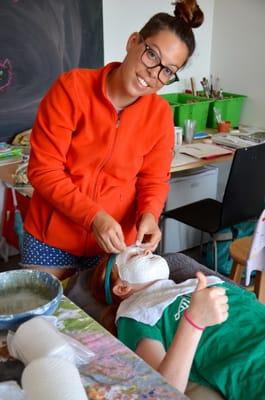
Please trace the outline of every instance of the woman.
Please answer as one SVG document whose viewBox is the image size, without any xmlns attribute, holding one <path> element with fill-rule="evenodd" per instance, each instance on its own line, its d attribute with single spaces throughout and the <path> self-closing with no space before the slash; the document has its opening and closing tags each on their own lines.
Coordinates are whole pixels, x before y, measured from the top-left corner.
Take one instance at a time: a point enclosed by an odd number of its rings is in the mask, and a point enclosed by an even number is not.
<svg viewBox="0 0 265 400">
<path fill-rule="evenodd" d="M 127 43 L 127 55 L 122 63 L 112 63 L 98 70 L 75 69 L 60 76 L 41 103 L 31 136 L 31 152 L 28 173 L 34 192 L 25 222 L 25 233 L 22 263 L 24 267 L 35 267 L 52 272 L 61 279 L 70 274 L 82 263 L 87 267 L 94 264 L 103 253 L 117 253 L 136 240 L 151 250 L 155 249 L 161 237 L 158 222 L 168 191 L 168 183 L 173 144 L 173 119 L 169 105 L 155 93 L 164 86 L 178 80 L 177 72 L 184 66 L 194 51 L 195 43 L 192 27 L 200 26 L 203 20 L 203 14 L 194 0 L 176 1 L 174 16 L 164 13 L 156 14 L 139 32 L 131 34 Z"/>
<path fill-rule="evenodd" d="M 116 320 L 118 338 L 164 376 L 169 383 L 184 392 L 189 379 L 202 385 L 211 387 L 220 393 L 227 399 L 240 400 L 263 399 L 265 391 L 265 381 L 263 377 L 265 365 L 265 342 L 264 338 L 265 306 L 256 300 L 255 295 L 241 289 L 230 283 L 225 283 L 216 277 L 205 277 L 201 272 L 197 272 L 197 280 L 191 279 L 178 284 L 168 279 L 169 269 L 165 260 L 159 256 L 144 254 L 142 249 L 133 247 L 119 256 L 112 256 L 99 264 L 95 270 L 91 285 L 94 296 L 100 301 L 111 305 L 107 316 Z"/>
</svg>

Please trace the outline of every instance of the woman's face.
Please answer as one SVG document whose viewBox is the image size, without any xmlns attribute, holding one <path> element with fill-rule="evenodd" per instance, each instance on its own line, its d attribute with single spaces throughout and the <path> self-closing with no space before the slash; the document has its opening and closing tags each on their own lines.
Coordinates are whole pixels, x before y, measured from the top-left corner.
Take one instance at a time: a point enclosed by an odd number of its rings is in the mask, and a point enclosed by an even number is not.
<svg viewBox="0 0 265 400">
<path fill-rule="evenodd" d="M 142 56 L 146 48 L 146 44 L 160 59 L 162 64 L 175 72 L 184 64 L 188 56 L 188 49 L 185 43 L 180 40 L 174 33 L 168 30 L 161 31 L 155 35 L 147 38 L 144 41 L 140 39 L 140 35 L 137 33 L 132 34 L 127 43 L 127 55 L 122 65 L 122 82 L 128 96 L 135 98 L 156 92 L 164 85 L 158 78 L 161 66 L 150 69 L 142 62 Z"/>
</svg>

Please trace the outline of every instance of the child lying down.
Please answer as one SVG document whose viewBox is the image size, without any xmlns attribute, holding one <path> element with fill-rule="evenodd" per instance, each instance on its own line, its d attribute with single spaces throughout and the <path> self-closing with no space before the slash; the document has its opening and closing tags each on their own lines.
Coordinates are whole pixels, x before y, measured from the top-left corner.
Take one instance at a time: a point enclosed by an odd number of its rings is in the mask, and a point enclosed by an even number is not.
<svg viewBox="0 0 265 400">
<path fill-rule="evenodd" d="M 244 290 L 215 276 L 207 276 L 197 271 L 197 279 L 190 279 L 178 284 L 169 279 L 169 269 L 165 258 L 144 251 L 141 247 L 131 246 L 118 255 L 108 256 L 97 265 L 91 281 L 91 289 L 97 300 L 110 305 L 115 320 L 118 338 L 164 376 L 169 383 L 183 392 L 185 391 L 188 379 L 203 385 L 209 386 L 218 391 L 229 400 L 265 399 L 265 381 L 264 377 L 265 363 L 265 306 L 256 300 L 255 295 Z"/>
</svg>

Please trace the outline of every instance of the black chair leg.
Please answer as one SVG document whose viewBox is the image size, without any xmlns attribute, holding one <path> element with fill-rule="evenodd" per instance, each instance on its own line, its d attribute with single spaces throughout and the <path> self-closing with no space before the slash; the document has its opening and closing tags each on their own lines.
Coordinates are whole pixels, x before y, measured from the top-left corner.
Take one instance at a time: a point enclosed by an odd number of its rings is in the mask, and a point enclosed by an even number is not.
<svg viewBox="0 0 265 400">
<path fill-rule="evenodd" d="M 216 273 L 218 270 L 218 259 L 217 244 L 217 240 L 216 242 L 215 238 L 212 238 L 214 249 L 214 269 Z"/>
<path fill-rule="evenodd" d="M 204 232 L 202 231 L 201 230 L 200 241 L 200 257 L 202 260 L 203 256 L 203 236 Z"/>
</svg>

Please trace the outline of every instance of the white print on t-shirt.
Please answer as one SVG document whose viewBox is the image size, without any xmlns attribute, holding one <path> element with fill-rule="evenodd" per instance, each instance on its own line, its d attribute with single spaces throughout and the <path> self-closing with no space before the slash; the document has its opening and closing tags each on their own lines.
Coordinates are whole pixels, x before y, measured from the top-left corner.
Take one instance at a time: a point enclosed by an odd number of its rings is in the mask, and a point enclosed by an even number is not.
<svg viewBox="0 0 265 400">
<path fill-rule="evenodd" d="M 184 310 L 188 308 L 190 303 L 190 299 L 189 299 L 186 297 L 182 297 L 182 298 L 179 304 L 178 310 L 176 314 L 174 316 L 175 321 L 179 320 L 181 316 L 181 314 Z"/>
</svg>

